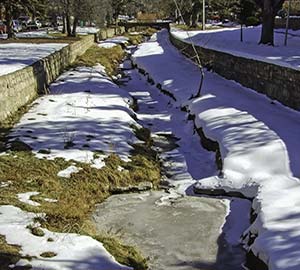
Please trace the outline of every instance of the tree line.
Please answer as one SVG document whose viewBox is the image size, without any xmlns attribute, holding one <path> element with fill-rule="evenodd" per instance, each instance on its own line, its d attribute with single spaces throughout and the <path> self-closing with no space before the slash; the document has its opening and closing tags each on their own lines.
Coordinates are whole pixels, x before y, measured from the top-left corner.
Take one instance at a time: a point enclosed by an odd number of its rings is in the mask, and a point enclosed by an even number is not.
<svg viewBox="0 0 300 270">
<path fill-rule="evenodd" d="M 13 37 L 12 19 L 17 18 L 21 14 L 30 14 L 33 18 L 37 16 L 50 18 L 53 22 L 58 17 L 62 18 L 64 25 L 63 30 L 69 36 L 75 36 L 77 26 L 79 21 L 87 21 L 94 22 L 101 26 L 115 22 L 120 14 L 132 16 L 136 16 L 137 12 L 154 13 L 159 14 L 161 18 L 171 18 L 174 20 L 179 20 L 179 14 L 182 15 L 184 21 L 187 26 L 194 27 L 197 25 L 202 13 L 203 0 L 0 0 L 0 7 L 5 13 L 5 19 L 7 23 L 7 30 L 9 38 Z M 206 0 L 206 11 L 210 17 L 217 13 L 220 19 L 229 18 L 238 21 L 242 24 L 247 24 L 247 19 L 252 18 L 260 18 L 263 24 L 260 43 L 274 45 L 274 28 L 275 16 L 284 4 L 285 0 Z"/>
</svg>

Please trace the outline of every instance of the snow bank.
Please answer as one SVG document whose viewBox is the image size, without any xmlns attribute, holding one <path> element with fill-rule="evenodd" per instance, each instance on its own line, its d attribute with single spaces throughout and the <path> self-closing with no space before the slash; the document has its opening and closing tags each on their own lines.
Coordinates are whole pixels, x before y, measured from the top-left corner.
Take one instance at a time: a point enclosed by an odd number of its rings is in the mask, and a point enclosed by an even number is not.
<svg viewBox="0 0 300 270">
<path fill-rule="evenodd" d="M 75 160 L 81 162 L 90 163 L 97 167 L 103 166 L 103 156 L 94 153 L 118 153 L 122 159 L 127 160 L 130 155 L 130 151 L 132 148 L 128 143 L 134 143 L 136 139 L 130 125 L 133 124 L 139 125 L 132 119 L 134 113 L 129 107 L 131 99 L 127 91 L 121 89 L 112 82 L 106 75 L 103 67 L 100 65 L 94 68 L 86 68 L 82 67 L 66 72 L 55 81 L 50 87 L 51 94 L 39 98 L 35 102 L 32 108 L 23 116 L 10 135 L 10 141 L 20 140 L 30 146 L 39 157 L 45 157 L 49 159 L 53 159 L 57 157 L 61 157 L 67 160 Z"/>
<path fill-rule="evenodd" d="M 17 71 L 24 68 L 53 53 L 60 50 L 69 44 L 55 43 L 38 44 L 24 43 L 9 43 L 7 44 L 0 44 L 0 76 Z"/>
<path fill-rule="evenodd" d="M 247 197 L 254 198 L 252 206 L 257 215 L 256 220 L 245 233 L 248 237 L 256 236 L 255 242 L 248 246 L 250 250 L 267 264 L 270 270 L 295 270 L 300 268 L 300 248 L 298 244 L 300 239 L 300 231 L 299 227 L 300 219 L 300 186 L 298 178 L 300 176 L 299 159 L 300 141 L 300 122 L 299 113 L 270 100 L 264 96 L 212 73 L 206 72 L 206 78 L 204 83 L 201 97 L 195 100 L 187 101 L 190 96 L 197 91 L 200 74 L 193 62 L 188 61 L 173 48 L 168 40 L 168 33 L 164 31 L 154 36 L 149 42 L 141 45 L 133 57 L 138 66 L 146 70 L 155 81 L 163 85 L 164 89 L 174 94 L 179 103 L 186 105 L 191 114 L 195 114 L 195 122 L 196 126 L 203 129 L 206 136 L 219 143 L 223 162 L 223 177 L 213 176 L 199 180 L 196 189 L 224 189 L 228 191 L 238 191 Z"/>
<path fill-rule="evenodd" d="M 173 35 L 188 42 L 193 42 L 201 47 L 223 52 L 242 57 L 266 62 L 299 70 L 300 66 L 300 55 L 299 51 L 300 35 L 300 31 L 290 31 L 288 42 L 288 46 L 284 46 L 284 30 L 276 30 L 275 35 L 275 46 L 271 47 L 266 45 L 258 45 L 261 31 L 261 26 L 244 28 L 244 42 L 240 42 L 240 28 L 227 28 L 215 30 L 199 31 L 183 31 L 175 29 L 171 30 Z"/>
<path fill-rule="evenodd" d="M 150 76 L 158 83 L 162 85 L 162 88 L 174 94 L 177 100 L 181 100 L 184 101 L 190 98 L 192 94 L 196 94 L 198 87 L 200 84 L 200 75 L 198 67 L 185 60 L 184 56 L 179 56 L 177 49 L 172 46 L 166 37 L 167 33 L 164 31 L 153 35 L 149 41 L 140 45 L 137 51 L 133 54 L 132 59 L 136 65 L 150 73 Z"/>
<path fill-rule="evenodd" d="M 103 48 L 109 48 L 107 49 L 112 48 L 118 45 L 118 44 L 112 42 L 108 42 L 104 41 L 106 42 L 100 42 L 98 45 L 98 47 Z"/>
<path fill-rule="evenodd" d="M 98 43 L 98 46 L 104 48 L 110 48 L 114 47 L 118 45 L 125 45 L 129 42 L 129 38 L 128 38 L 124 36 L 119 36 L 111 38 L 105 40 Z"/>
<path fill-rule="evenodd" d="M 0 206 L 0 235 L 5 236 L 7 243 L 13 245 L 17 245 L 21 247 L 21 255 L 33 257 L 30 261 L 22 258 L 16 265 L 19 266 L 31 264 L 33 270 L 43 269 L 60 270 L 85 269 L 110 270 L 133 269 L 128 267 L 120 265 L 106 250 L 101 243 L 87 236 L 82 236 L 77 234 L 63 233 L 55 233 L 42 228 L 45 235 L 41 237 L 33 235 L 27 226 L 34 224 L 33 219 L 39 215 L 37 214 L 25 212 L 18 208 L 13 206 Z M 53 252 L 55 256 L 51 258 L 46 258 L 40 255 L 46 252 Z"/>
</svg>

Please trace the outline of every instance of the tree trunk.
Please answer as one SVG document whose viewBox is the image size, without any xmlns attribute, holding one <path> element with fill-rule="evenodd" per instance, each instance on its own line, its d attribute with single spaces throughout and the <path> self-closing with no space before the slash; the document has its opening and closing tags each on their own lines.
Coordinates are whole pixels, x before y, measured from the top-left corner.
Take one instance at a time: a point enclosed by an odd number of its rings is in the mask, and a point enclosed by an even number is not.
<svg viewBox="0 0 300 270">
<path fill-rule="evenodd" d="M 192 16 L 192 22 L 191 27 L 195 27 L 193 28 L 197 27 L 199 19 L 199 12 L 195 11 L 193 11 Z"/>
<path fill-rule="evenodd" d="M 63 24 L 62 33 L 65 34 L 66 32 L 66 19 L 65 15 L 62 16 Z"/>
<path fill-rule="evenodd" d="M 193 4 L 192 10 L 192 14 L 191 18 L 192 22 L 191 27 L 197 27 L 199 19 L 200 10 L 201 8 L 200 3 L 198 0 L 197 2 Z"/>
<path fill-rule="evenodd" d="M 66 26 L 67 36 L 70 36 L 68 37 L 72 36 L 71 25 L 70 17 L 69 14 L 66 14 Z"/>
<path fill-rule="evenodd" d="M 75 37 L 76 37 L 76 30 L 78 22 L 79 21 L 77 15 L 74 19 L 73 23 L 72 36 Z"/>
<path fill-rule="evenodd" d="M 274 46 L 274 31 L 275 17 L 275 13 L 274 13 L 272 8 L 267 9 L 269 10 L 264 10 L 263 13 L 263 18 L 262 27 L 261 38 L 259 44 L 264 44 Z"/>
<path fill-rule="evenodd" d="M 8 29 L 6 29 L 8 37 L 8 39 L 15 38 L 15 35 L 14 30 L 12 24 L 12 11 L 10 6 L 9 5 L 5 7 L 6 12 L 5 14 L 6 24 L 6 28 Z"/>
<path fill-rule="evenodd" d="M 183 17 L 184 22 L 189 28 L 191 25 L 191 13 L 187 12 L 182 15 Z"/>
</svg>

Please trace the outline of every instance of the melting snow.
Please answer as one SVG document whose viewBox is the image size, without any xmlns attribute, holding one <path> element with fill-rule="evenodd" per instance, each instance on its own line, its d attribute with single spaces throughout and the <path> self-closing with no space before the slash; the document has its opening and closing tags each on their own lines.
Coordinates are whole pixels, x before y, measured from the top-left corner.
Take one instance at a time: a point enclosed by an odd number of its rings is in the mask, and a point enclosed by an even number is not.
<svg viewBox="0 0 300 270">
<path fill-rule="evenodd" d="M 77 173 L 83 168 L 79 168 L 73 165 L 72 165 L 67 168 L 59 172 L 58 172 L 57 176 L 65 178 L 70 178 L 71 176 L 71 174 L 76 173 Z"/>
<path fill-rule="evenodd" d="M 38 192 L 28 192 L 26 193 L 21 193 L 17 194 L 17 196 L 19 200 L 20 201 L 26 204 L 33 206 L 40 206 L 40 204 L 39 203 L 34 201 L 30 199 L 33 195 L 34 196 L 41 194 Z"/>
<path fill-rule="evenodd" d="M 42 229 L 46 235 L 40 237 L 36 236 L 31 233 L 27 226 L 33 224 L 33 220 L 38 214 L 25 212 L 18 208 L 13 206 L 0 206 L 0 235 L 4 235 L 8 244 L 21 246 L 21 254 L 24 256 L 32 256 L 31 260 L 22 259 L 16 264 L 17 266 L 30 264 L 33 270 L 43 269 L 60 270 L 85 269 L 89 269 L 106 270 L 110 269 L 114 270 L 133 269 L 128 267 L 120 265 L 105 249 L 101 243 L 90 237 L 71 233 L 57 233 L 51 232 L 46 229 Z M 51 258 L 45 258 L 40 255 L 45 252 L 53 252 L 57 255 Z M 54 241 L 47 241 L 51 238 Z"/>
</svg>

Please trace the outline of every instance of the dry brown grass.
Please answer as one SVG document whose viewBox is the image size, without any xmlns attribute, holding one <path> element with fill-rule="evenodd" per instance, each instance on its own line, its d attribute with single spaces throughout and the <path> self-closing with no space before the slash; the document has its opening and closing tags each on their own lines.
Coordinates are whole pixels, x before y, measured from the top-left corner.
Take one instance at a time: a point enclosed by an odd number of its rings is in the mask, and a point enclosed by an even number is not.
<svg viewBox="0 0 300 270">
<path fill-rule="evenodd" d="M 120 63 L 124 58 L 125 57 L 125 53 L 121 47 L 120 45 L 110 48 L 103 48 L 99 47 L 96 45 L 94 45 L 85 52 L 82 56 L 78 57 L 74 63 L 73 62 L 72 66 L 87 66 L 92 67 L 99 63 L 105 67 L 108 75 L 113 75 L 118 67 Z"/>
<path fill-rule="evenodd" d="M 149 130 L 143 128 L 139 129 L 135 127 L 134 129 L 137 137 L 145 142 L 138 145 L 133 145 L 135 150 L 132 151 L 131 161 L 127 162 L 122 161 L 117 155 L 113 154 L 108 156 L 105 160 L 106 166 L 101 169 L 92 168 L 89 164 L 81 163 L 73 161 L 66 161 L 60 158 L 54 160 L 40 159 L 36 158 L 30 151 L 20 151 L 10 152 L 6 155 L 0 156 L 0 182 L 4 182 L 11 181 L 10 185 L 1 189 L 0 198 L 0 205 L 14 205 L 30 212 L 42 212 L 46 214 L 46 218 L 39 221 L 43 226 L 53 231 L 62 232 L 72 232 L 89 235 L 97 239 L 101 238 L 109 251 L 118 258 L 119 262 L 138 267 L 134 269 L 146 269 L 145 259 L 132 247 L 125 246 L 110 237 L 105 237 L 97 235 L 95 228 L 90 219 L 91 213 L 94 211 L 96 204 L 103 202 L 117 188 L 137 185 L 142 182 L 151 181 L 156 188 L 159 184 L 161 177 L 160 164 L 156 153 L 151 149 L 152 143 L 151 135 Z M 31 191 L 38 191 L 40 194 L 31 198 L 41 204 L 37 207 L 22 203 L 17 198 L 16 194 Z M 77 167 L 83 168 L 78 173 L 72 174 L 69 179 L 62 178 L 57 176 L 58 172 L 68 167 L 71 163 L 75 163 Z M 36 235 L 40 235 L 37 228 L 31 228 L 32 233 Z M 44 201 L 45 198 L 57 199 L 55 203 Z M 120 166 L 124 168 L 122 171 L 118 170 Z"/>
</svg>

